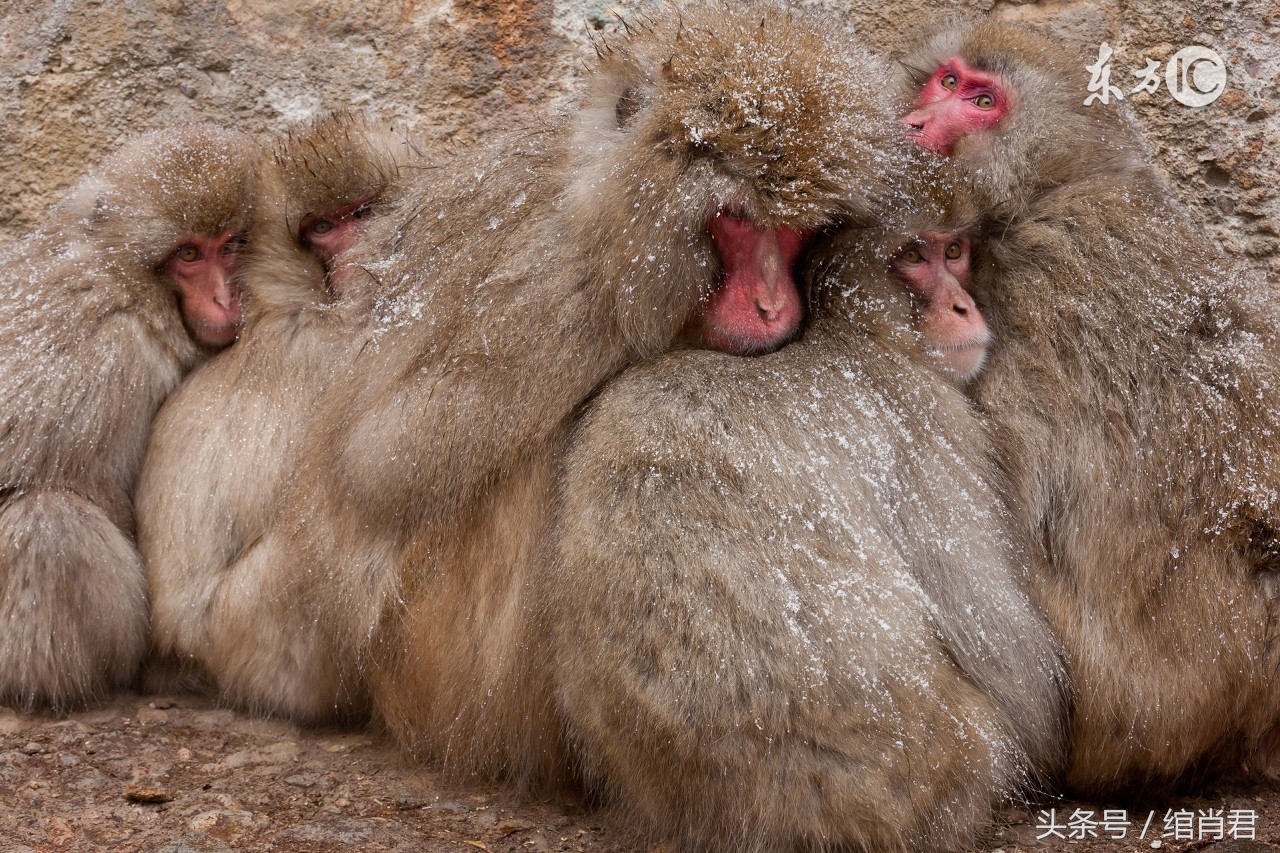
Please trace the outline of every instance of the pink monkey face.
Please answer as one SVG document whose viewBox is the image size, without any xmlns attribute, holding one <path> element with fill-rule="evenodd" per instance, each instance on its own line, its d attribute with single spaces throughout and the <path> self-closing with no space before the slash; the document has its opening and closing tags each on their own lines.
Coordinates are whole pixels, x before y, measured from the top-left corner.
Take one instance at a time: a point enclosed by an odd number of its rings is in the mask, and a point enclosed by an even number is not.
<svg viewBox="0 0 1280 853">
<path fill-rule="evenodd" d="M 237 335 L 242 317 L 241 293 L 236 275 L 244 239 L 242 235 L 229 233 L 212 238 L 192 236 L 179 245 L 164 265 L 164 269 L 174 283 L 185 325 L 194 340 L 208 347 L 219 348 L 229 345 Z"/>
<path fill-rule="evenodd" d="M 803 307 L 793 268 L 808 236 L 788 228 L 764 229 L 745 217 L 719 212 L 709 220 L 708 229 L 723 266 L 723 280 L 709 298 L 700 319 L 699 341 L 703 346 L 737 355 L 758 355 L 777 350 L 795 335 L 803 319 Z"/>
<path fill-rule="evenodd" d="M 938 358 L 943 368 L 962 382 L 968 382 L 981 371 L 986 359 L 991 336 L 984 317 L 966 288 L 970 274 L 971 243 L 966 236 L 931 233 L 908 245 L 899 252 L 892 263 L 892 271 L 919 303 L 918 328 L 930 352 Z"/>
<path fill-rule="evenodd" d="M 1008 87 L 995 75 L 973 69 L 959 57 L 954 57 L 942 64 L 922 89 L 912 112 L 902 118 L 901 122 L 910 128 L 910 135 L 923 146 L 944 156 L 949 156 L 956 142 L 972 133 L 990 130 L 998 125 L 1011 108 Z"/>
</svg>

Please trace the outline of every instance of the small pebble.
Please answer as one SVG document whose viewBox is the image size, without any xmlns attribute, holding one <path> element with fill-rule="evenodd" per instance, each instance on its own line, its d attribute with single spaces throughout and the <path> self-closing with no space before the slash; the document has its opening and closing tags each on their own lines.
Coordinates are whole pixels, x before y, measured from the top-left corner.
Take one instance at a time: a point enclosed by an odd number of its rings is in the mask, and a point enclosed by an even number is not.
<svg viewBox="0 0 1280 853">
<path fill-rule="evenodd" d="M 174 798 L 170 794 L 164 791 L 139 785 L 128 785 L 123 792 L 124 798 L 130 802 L 142 804 L 157 804 L 170 802 Z"/>
</svg>

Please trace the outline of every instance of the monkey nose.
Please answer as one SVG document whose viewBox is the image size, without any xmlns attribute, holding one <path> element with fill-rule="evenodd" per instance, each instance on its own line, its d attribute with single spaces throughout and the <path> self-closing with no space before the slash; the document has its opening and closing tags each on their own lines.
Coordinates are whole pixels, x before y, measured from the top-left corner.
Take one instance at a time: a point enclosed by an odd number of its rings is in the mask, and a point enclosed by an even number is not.
<svg viewBox="0 0 1280 853">
<path fill-rule="evenodd" d="M 771 300 L 767 302 L 757 299 L 756 306 L 759 316 L 767 323 L 773 323 L 777 321 L 781 311 L 781 306 L 780 301 Z"/>
<path fill-rule="evenodd" d="M 915 111 L 899 119 L 899 123 L 909 128 L 912 132 L 919 133 L 924 131 L 926 122 L 926 117 L 919 111 Z"/>
<path fill-rule="evenodd" d="M 216 305 L 224 310 L 231 310 L 239 306 L 240 298 L 239 286 L 232 280 L 222 276 L 214 287 L 213 298 Z"/>
</svg>

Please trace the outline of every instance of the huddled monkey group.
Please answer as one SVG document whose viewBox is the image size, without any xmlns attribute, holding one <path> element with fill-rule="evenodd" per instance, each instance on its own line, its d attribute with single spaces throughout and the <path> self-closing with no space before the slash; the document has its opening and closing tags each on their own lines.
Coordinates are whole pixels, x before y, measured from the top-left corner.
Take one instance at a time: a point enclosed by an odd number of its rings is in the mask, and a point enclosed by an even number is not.
<svg viewBox="0 0 1280 853">
<path fill-rule="evenodd" d="M 66 711 L 140 679 L 210 693 L 246 711 L 303 721 L 382 726 L 411 757 L 460 775 L 581 791 L 679 850 L 965 850 L 1008 799 L 1162 792 L 1224 774 L 1275 772 L 1280 754 L 1280 386 L 1276 299 L 1229 268 L 1154 166 L 1130 118 L 1112 106 L 1085 103 L 1087 78 L 1075 54 L 1017 25 L 984 20 L 941 29 L 898 58 L 874 55 L 838 20 L 768 1 L 689 2 L 666 4 L 597 45 L 573 107 L 531 119 L 472 149 L 424 149 L 365 114 L 323 115 L 272 142 L 201 124 L 139 136 L 81 181 L 32 234 L 0 251 L 0 702 Z"/>
</svg>

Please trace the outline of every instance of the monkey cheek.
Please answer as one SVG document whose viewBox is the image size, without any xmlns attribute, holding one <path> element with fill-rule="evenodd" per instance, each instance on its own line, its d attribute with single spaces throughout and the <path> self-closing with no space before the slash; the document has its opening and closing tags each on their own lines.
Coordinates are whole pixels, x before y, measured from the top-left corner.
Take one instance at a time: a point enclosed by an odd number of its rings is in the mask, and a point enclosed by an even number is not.
<svg viewBox="0 0 1280 853">
<path fill-rule="evenodd" d="M 307 245 L 327 269 L 332 270 L 334 266 L 334 260 L 354 243 L 356 234 L 352 221 L 338 223 L 330 232 L 323 235 L 313 235 L 308 238 Z"/>
</svg>

